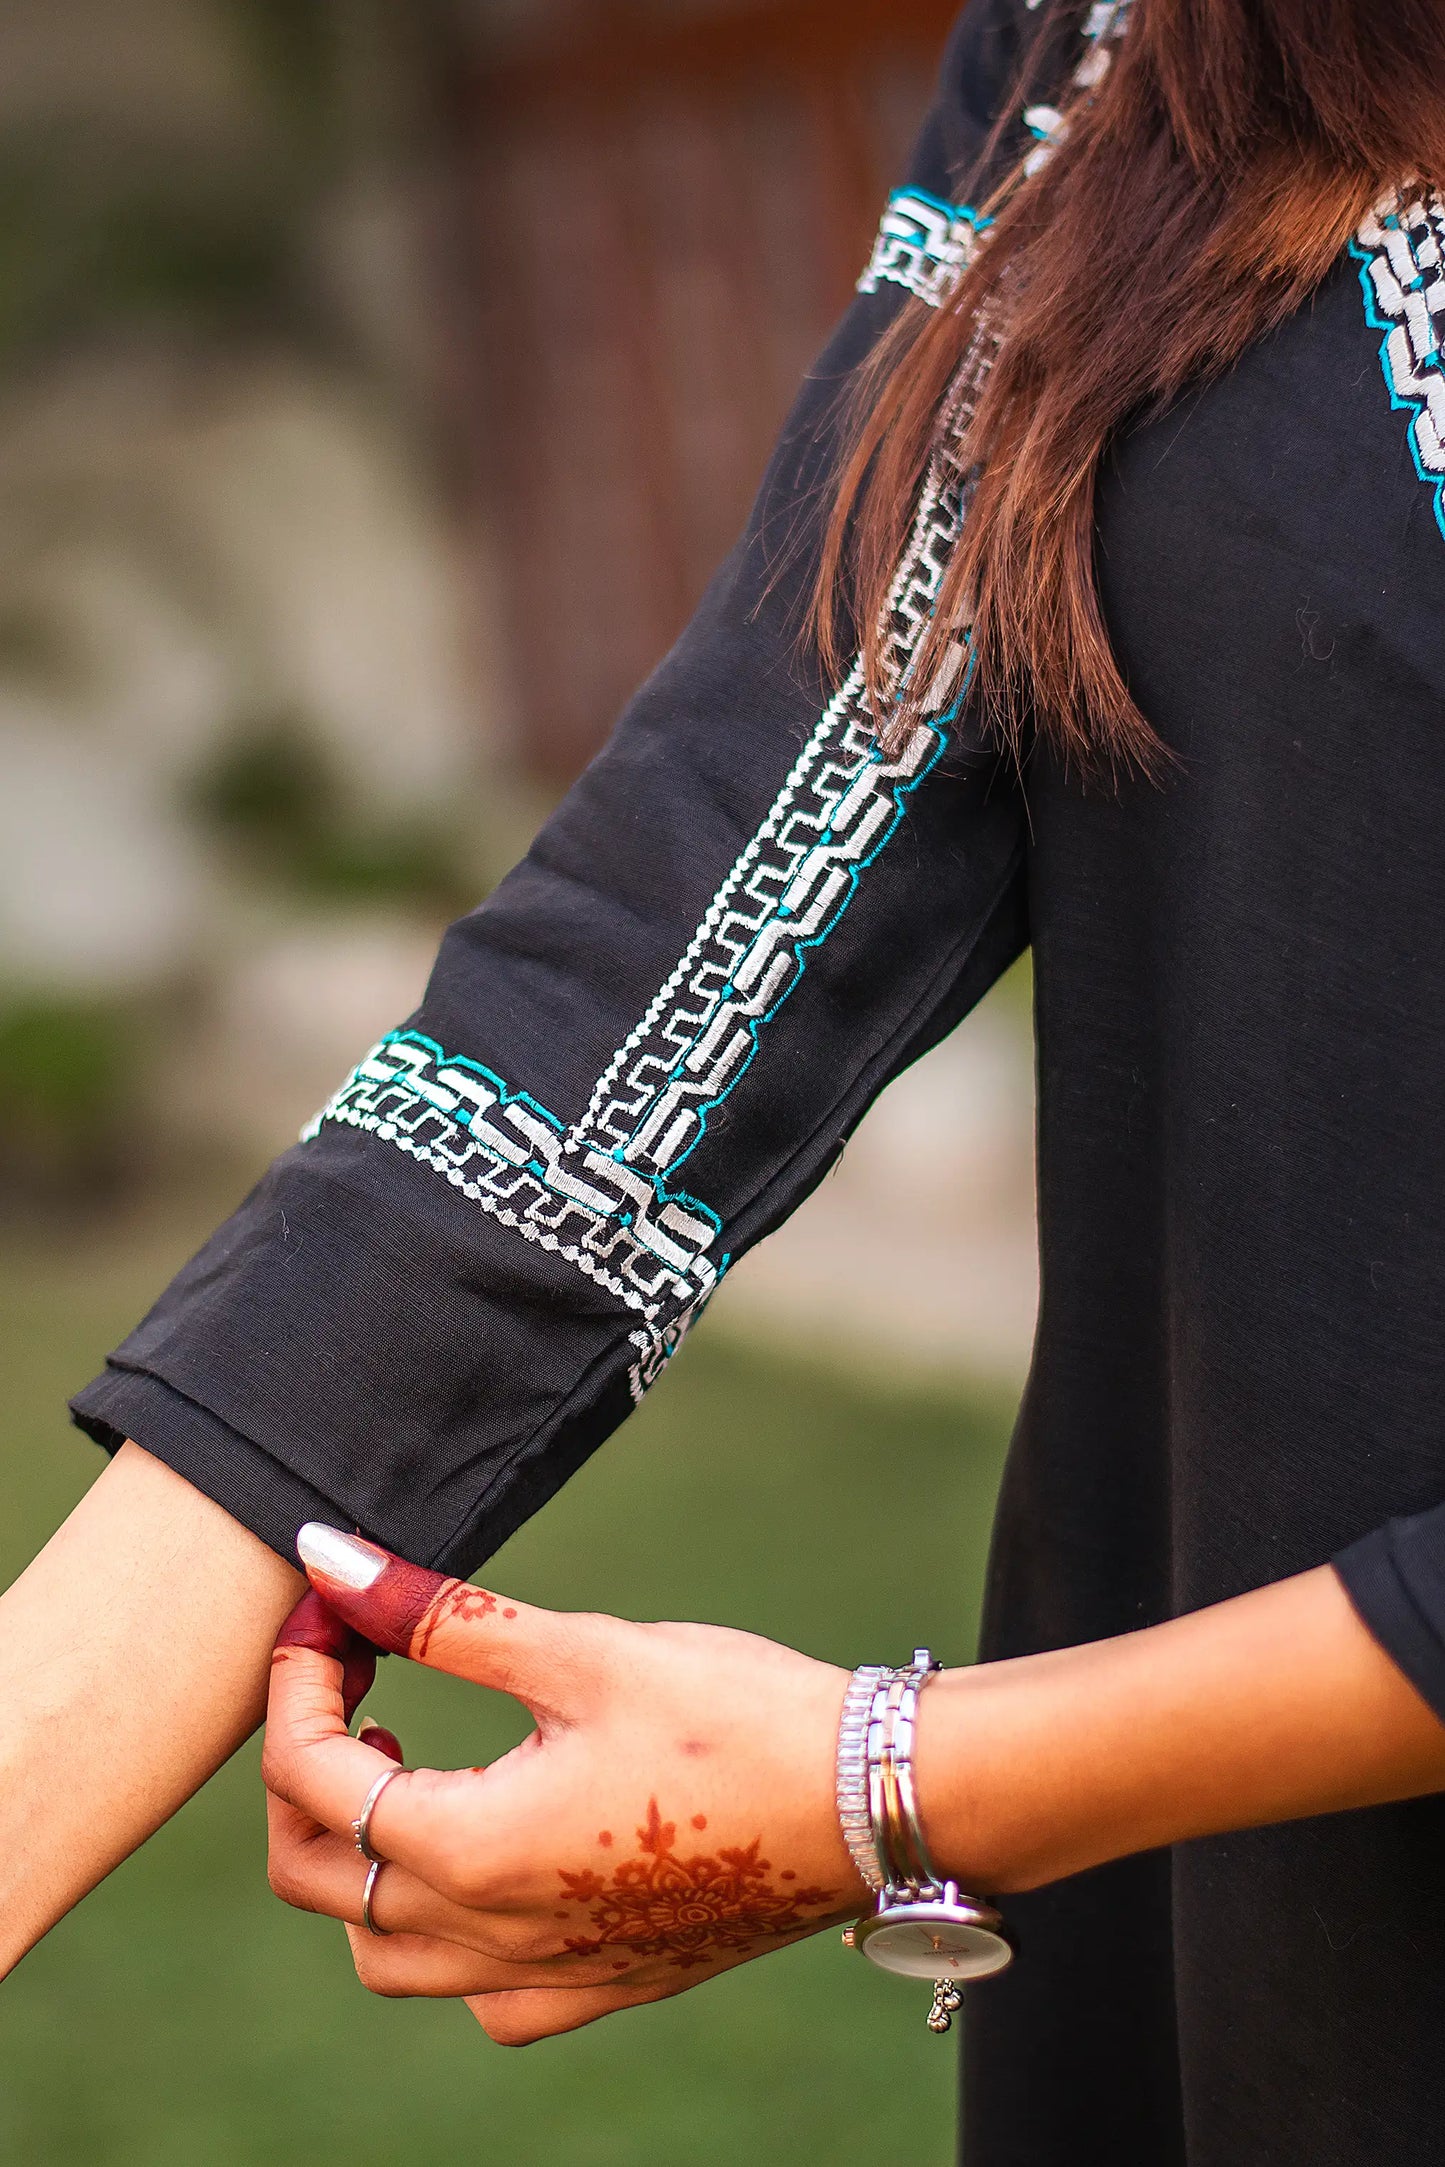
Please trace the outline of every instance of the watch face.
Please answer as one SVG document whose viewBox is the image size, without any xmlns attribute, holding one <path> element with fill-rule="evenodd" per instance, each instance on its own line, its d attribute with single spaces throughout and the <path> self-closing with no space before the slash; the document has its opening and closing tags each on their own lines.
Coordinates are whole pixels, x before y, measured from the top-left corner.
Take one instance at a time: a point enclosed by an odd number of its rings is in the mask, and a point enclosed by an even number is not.
<svg viewBox="0 0 1445 2167">
<path fill-rule="evenodd" d="M 972 1922 L 950 1906 L 935 1902 L 893 1906 L 858 1925 L 855 1944 L 879 1967 L 899 1975 L 933 1980 L 946 1979 L 961 1981 L 986 1977 L 1004 1969 L 1012 1960 L 1013 1950 L 1005 1937 L 988 1926 Z"/>
</svg>

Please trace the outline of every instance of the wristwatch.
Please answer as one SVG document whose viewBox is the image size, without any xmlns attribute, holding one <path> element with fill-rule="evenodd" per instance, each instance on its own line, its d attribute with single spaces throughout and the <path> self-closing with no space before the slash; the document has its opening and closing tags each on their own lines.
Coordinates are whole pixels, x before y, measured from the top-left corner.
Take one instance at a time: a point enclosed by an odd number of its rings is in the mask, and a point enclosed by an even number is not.
<svg viewBox="0 0 1445 2167">
<path fill-rule="evenodd" d="M 962 1984 L 998 1974 L 1013 1960 L 1014 1946 L 998 1910 L 939 1873 L 930 1857 L 920 1824 L 912 1758 L 919 1696 L 929 1677 L 941 1667 L 927 1649 L 917 1649 L 910 1665 L 897 1669 L 868 1665 L 854 1672 L 845 1699 L 838 1740 L 837 1797 L 840 1826 L 856 1868 L 878 1897 L 875 1909 L 844 1930 L 844 1941 L 887 1972 L 936 1982 L 928 2028 L 945 2033 L 961 2001 Z"/>
</svg>

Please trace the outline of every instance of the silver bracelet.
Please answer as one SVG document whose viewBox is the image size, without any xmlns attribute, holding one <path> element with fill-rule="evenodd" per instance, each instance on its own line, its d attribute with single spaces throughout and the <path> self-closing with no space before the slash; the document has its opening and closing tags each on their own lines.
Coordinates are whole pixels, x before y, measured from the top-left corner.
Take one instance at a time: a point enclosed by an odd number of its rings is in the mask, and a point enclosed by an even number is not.
<svg viewBox="0 0 1445 2167">
<path fill-rule="evenodd" d="M 876 1688 L 891 1675 L 883 1666 L 864 1666 L 854 1671 L 845 1694 L 839 1727 L 836 1766 L 836 1801 L 840 1827 L 852 1861 L 861 1879 L 877 1894 L 884 1889 L 886 1877 L 873 1836 L 869 1792 L 868 1737 Z"/>
<path fill-rule="evenodd" d="M 898 1670 L 869 1665 L 853 1673 L 845 1698 L 838 1739 L 837 1790 L 840 1826 L 854 1864 L 877 1898 L 875 1910 L 844 1930 L 844 1941 L 884 1969 L 905 1976 L 933 1978 L 934 1997 L 927 2024 L 934 2033 L 946 2032 L 961 2001 L 961 1982 L 993 1975 L 1012 1962 L 1013 1948 L 997 1910 L 936 1872 L 923 1835 L 912 1763 L 919 1694 L 938 1665 L 927 1649 L 918 1649 L 911 1664 Z"/>
</svg>

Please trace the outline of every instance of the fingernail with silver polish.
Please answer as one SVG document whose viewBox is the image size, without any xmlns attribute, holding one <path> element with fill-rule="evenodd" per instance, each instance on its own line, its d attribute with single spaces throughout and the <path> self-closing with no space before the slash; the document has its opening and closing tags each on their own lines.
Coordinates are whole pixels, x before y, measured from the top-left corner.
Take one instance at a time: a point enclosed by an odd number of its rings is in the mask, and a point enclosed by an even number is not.
<svg viewBox="0 0 1445 2167">
<path fill-rule="evenodd" d="M 386 1557 L 371 1544 L 321 1523 L 308 1523 L 299 1530 L 296 1545 L 302 1564 L 342 1587 L 358 1592 L 366 1591 L 379 1579 L 386 1566 Z"/>
</svg>

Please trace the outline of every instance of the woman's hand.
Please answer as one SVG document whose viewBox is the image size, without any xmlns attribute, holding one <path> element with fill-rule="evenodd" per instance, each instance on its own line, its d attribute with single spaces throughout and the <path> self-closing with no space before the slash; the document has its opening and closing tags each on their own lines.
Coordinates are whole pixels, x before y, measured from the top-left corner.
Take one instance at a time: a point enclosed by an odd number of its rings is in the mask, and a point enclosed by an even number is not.
<svg viewBox="0 0 1445 2167">
<path fill-rule="evenodd" d="M 359 1977 L 379 1994 L 463 1996 L 492 2038 L 517 2045 L 575 2028 L 620 2008 L 659 1999 L 859 1912 L 867 1898 L 840 1837 L 833 1799 L 835 1735 L 847 1674 L 763 1639 L 723 1628 L 547 1613 L 409 1565 L 358 1539 L 315 1526 L 298 1544 L 315 1591 L 364 1640 L 522 1700 L 538 1725 L 526 1742 L 487 1769 L 407 1771 L 388 1784 L 371 1819 L 372 1846 L 386 1863 L 372 1894 L 379 1939 L 360 1928 L 366 1865 L 353 1845 L 351 1822 L 399 1749 L 388 1733 L 346 1735 L 343 1675 L 350 1649 L 304 1603 L 275 1650 L 263 1771 L 269 1795 L 271 1885 L 288 1903 L 347 1921 Z"/>
<path fill-rule="evenodd" d="M 837 1832 L 831 1777 L 844 1674 L 755 1637 L 701 1626 L 649 1625 L 536 1611 L 403 1564 L 369 1545 L 320 1529 L 304 1531 L 302 1555 L 324 1601 L 365 1639 L 520 1697 L 538 1719 L 534 1736 L 487 1771 L 407 1773 L 387 1785 L 371 1821 L 375 1848 L 384 1859 L 373 1908 L 392 1939 L 351 1936 L 363 1981 L 382 1993 L 464 1995 L 492 2037 L 520 2044 L 669 1993 L 863 1909 L 867 1900 Z M 1325 1567 L 1115 1640 L 945 1673 L 928 1687 L 915 1755 L 926 1836 L 940 1867 L 976 1890 L 1017 1891 L 1138 1851 L 1216 1832 L 1406 1798 L 1445 1788 L 1445 1729 L 1362 1624 L 1334 1571 Z M 320 1605 L 301 1606 L 276 1649 L 265 1772 L 272 1795 L 272 1881 L 291 1902 L 358 1923 L 365 1875 L 349 1825 L 399 1749 L 385 1733 L 373 1745 L 346 1735 L 343 1703 L 366 1679 L 357 1651 Z"/>
</svg>

